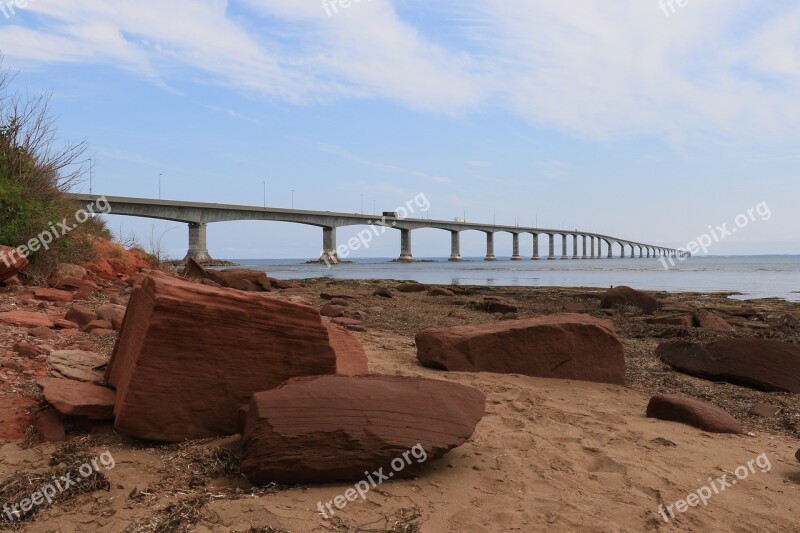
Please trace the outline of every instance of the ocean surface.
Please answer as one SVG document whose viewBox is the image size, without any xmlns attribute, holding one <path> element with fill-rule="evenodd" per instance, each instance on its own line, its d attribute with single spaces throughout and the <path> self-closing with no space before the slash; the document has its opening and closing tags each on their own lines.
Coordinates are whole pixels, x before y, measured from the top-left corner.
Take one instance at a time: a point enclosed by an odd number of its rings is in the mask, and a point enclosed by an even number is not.
<svg viewBox="0 0 800 533">
<path fill-rule="evenodd" d="M 415 280 L 427 284 L 443 284 L 505 286 L 535 286 L 606 287 L 624 285 L 645 290 L 716 292 L 742 293 L 731 297 L 745 299 L 777 297 L 800 302 L 800 256 L 781 255 L 777 256 L 731 256 L 693 257 L 666 269 L 658 259 L 622 259 L 533 261 L 529 260 L 485 262 L 480 258 L 469 258 L 459 263 L 452 263 L 444 259 L 416 258 L 426 261 L 407 264 L 391 262 L 391 259 L 361 259 L 353 263 L 328 266 L 324 264 L 306 264 L 306 259 L 248 260 L 233 260 L 245 267 L 267 270 L 270 276 L 280 279 L 318 278 Z"/>
</svg>

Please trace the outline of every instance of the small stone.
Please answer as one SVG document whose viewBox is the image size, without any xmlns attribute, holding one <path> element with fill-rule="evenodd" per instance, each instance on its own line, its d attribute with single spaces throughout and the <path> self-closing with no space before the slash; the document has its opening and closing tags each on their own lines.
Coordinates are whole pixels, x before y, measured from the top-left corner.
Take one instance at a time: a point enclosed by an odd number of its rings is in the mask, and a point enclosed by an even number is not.
<svg viewBox="0 0 800 533">
<path fill-rule="evenodd" d="M 656 395 L 651 398 L 647 408 L 647 417 L 686 424 L 709 432 L 741 434 L 743 432 L 741 424 L 727 412 L 715 405 L 697 399 L 676 395 Z"/>
<path fill-rule="evenodd" d="M 58 337 L 57 333 L 51 329 L 47 327 L 40 326 L 28 330 L 28 335 L 36 338 L 45 339 L 52 339 Z"/>
<path fill-rule="evenodd" d="M 326 305 L 321 308 L 320 313 L 321 315 L 327 317 L 334 318 L 343 317 L 345 309 L 343 307 L 335 305 Z"/>
<path fill-rule="evenodd" d="M 749 413 L 755 416 L 766 418 L 773 418 L 781 411 L 781 407 L 766 403 L 757 403 L 750 409 Z"/>
<path fill-rule="evenodd" d="M 389 289 L 385 288 L 379 288 L 373 292 L 373 296 L 387 298 L 393 298 L 393 295 Z"/>
</svg>

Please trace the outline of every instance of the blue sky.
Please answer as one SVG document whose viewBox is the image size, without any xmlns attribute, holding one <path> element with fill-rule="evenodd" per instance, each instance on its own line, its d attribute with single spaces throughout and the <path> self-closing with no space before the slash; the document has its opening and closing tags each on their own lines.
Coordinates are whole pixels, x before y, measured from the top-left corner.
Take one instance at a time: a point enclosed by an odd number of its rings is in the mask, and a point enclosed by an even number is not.
<svg viewBox="0 0 800 533">
<path fill-rule="evenodd" d="M 18 72 L 15 88 L 50 94 L 63 141 L 86 139 L 94 161 L 94 192 L 156 198 L 159 174 L 163 174 L 163 198 L 260 205 L 266 180 L 268 205 L 289 207 L 293 189 L 295 207 L 350 212 L 379 210 L 391 210 L 423 192 L 431 203 L 430 217 L 448 219 L 467 214 L 467 220 L 584 229 L 677 248 L 764 201 L 773 217 L 753 223 L 712 248 L 709 253 L 796 253 L 800 250 L 798 166 L 800 159 L 800 6 L 792 2 L 759 3 L 734 0 L 691 0 L 683 7 L 653 0 L 607 1 L 471 0 L 430 2 L 366 0 L 326 11 L 320 0 L 176 0 L 154 3 L 129 0 L 31 0 L 7 18 L 0 12 L 0 46 L 6 66 Z M 209 251 L 219 258 L 313 257 L 321 251 L 320 229 L 273 223 L 224 223 L 209 226 Z M 154 234 L 176 258 L 186 253 L 186 228 L 179 224 L 111 216 L 113 231 L 137 235 L 145 246 Z M 427 229 L 413 234 L 415 256 L 447 256 L 449 233 Z M 398 256 L 400 235 L 390 232 L 354 256 Z M 463 255 L 483 254 L 483 234 L 468 232 L 461 237 Z M 510 235 L 497 235 L 497 255 L 510 255 Z M 340 229 L 340 244 L 358 230 Z"/>
</svg>

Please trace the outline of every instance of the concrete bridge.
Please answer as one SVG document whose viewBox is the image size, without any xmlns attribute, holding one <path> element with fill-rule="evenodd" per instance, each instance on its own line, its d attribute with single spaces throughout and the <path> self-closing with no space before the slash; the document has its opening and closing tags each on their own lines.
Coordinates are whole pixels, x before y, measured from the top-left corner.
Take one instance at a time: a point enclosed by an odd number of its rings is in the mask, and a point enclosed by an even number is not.
<svg viewBox="0 0 800 533">
<path fill-rule="evenodd" d="M 682 251 L 584 231 L 497 225 L 457 221 L 448 221 L 376 216 L 346 213 L 232 205 L 106 196 L 111 208 L 108 214 L 133 216 L 188 223 L 189 235 L 188 257 L 202 262 L 211 260 L 207 247 L 206 233 L 208 224 L 217 222 L 262 220 L 296 223 L 320 227 L 323 231 L 321 260 L 330 263 L 339 262 L 338 252 L 347 249 L 348 245 L 337 246 L 336 231 L 339 227 L 362 225 L 395 229 L 401 232 L 400 262 L 413 262 L 411 231 L 428 227 L 451 232 L 451 261 L 461 261 L 460 236 L 463 231 L 478 231 L 486 234 L 486 261 L 495 261 L 494 237 L 496 233 L 511 233 L 513 240 L 512 260 L 521 260 L 519 240 L 521 234 L 533 234 L 532 260 L 539 260 L 539 238 L 546 235 L 549 243 L 547 259 L 598 259 L 603 257 L 604 246 L 607 258 L 615 257 L 615 246 L 620 258 L 681 257 L 689 254 Z M 82 203 L 97 202 L 101 195 L 70 194 L 74 200 Z M 561 237 L 561 255 L 556 254 L 556 237 Z M 571 256 L 568 249 L 570 239 L 572 244 Z"/>
</svg>

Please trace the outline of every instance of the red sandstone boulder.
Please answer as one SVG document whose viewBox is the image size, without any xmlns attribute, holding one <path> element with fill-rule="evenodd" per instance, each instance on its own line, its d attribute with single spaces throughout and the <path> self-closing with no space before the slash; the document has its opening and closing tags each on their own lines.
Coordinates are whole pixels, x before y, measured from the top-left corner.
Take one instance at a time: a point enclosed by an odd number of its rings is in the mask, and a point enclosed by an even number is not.
<svg viewBox="0 0 800 533">
<path fill-rule="evenodd" d="M 393 294 L 391 292 L 388 288 L 379 288 L 373 292 L 373 296 L 381 297 L 386 298 L 393 298 Z"/>
<path fill-rule="evenodd" d="M 618 384 L 625 384 L 625 362 L 622 344 L 611 322 L 586 315 L 572 314 L 555 314 L 546 316 L 474 326 L 424 330 L 417 334 L 418 359 L 425 366 L 452 371 L 512 373 L 549 378 L 570 379 Z"/>
<path fill-rule="evenodd" d="M 70 310 L 65 314 L 65 319 L 75 323 L 79 325 L 79 327 L 83 327 L 87 325 L 91 322 L 98 319 L 97 315 L 94 311 L 87 307 L 79 304 L 74 304 Z"/>
<path fill-rule="evenodd" d="M 94 330 L 98 329 L 109 330 L 113 331 L 113 327 L 111 323 L 105 320 L 94 320 L 80 330 L 86 333 L 90 333 Z"/>
<path fill-rule="evenodd" d="M 181 280 L 159 273 L 151 273 L 131 295 L 127 313 L 106 374 L 108 381 L 117 388 L 116 427 L 122 433 L 144 439 L 179 442 L 184 440 L 233 434 L 238 431 L 238 410 L 247 404 L 252 393 L 273 388 L 293 377 L 337 373 L 341 337 L 332 343 L 330 332 L 315 308 L 281 301 L 237 290 L 216 288 Z M 352 355 L 352 346 L 341 356 L 348 360 Z M 350 364 L 342 361 L 343 369 Z"/>
<path fill-rule="evenodd" d="M 700 310 L 694 313 L 694 320 L 697 326 L 714 331 L 722 333 L 734 332 L 735 328 L 719 316 L 711 312 L 703 310 Z"/>
<path fill-rule="evenodd" d="M 341 306 L 335 305 L 325 305 L 320 309 L 320 314 L 325 317 L 336 318 L 344 316 L 345 308 Z"/>
<path fill-rule="evenodd" d="M 656 395 L 651 398 L 647 408 L 647 417 L 677 422 L 693 426 L 708 432 L 721 433 L 733 433 L 738 434 L 742 433 L 742 428 L 740 423 L 724 410 L 712 404 L 692 398 L 676 395 Z"/>
<path fill-rule="evenodd" d="M 217 284 L 222 287 L 230 288 L 250 292 L 258 292 L 271 291 L 271 287 L 269 279 L 265 271 L 246 269 L 236 269 L 216 270 L 206 269 L 190 258 L 187 262 L 183 273 L 184 277 L 202 280 L 209 280 Z"/>
<path fill-rule="evenodd" d="M 357 377 L 325 376 L 291 379 L 279 388 L 253 394 L 243 432 L 244 457 L 240 468 L 255 485 L 275 482 L 284 484 L 341 482 L 365 479 L 365 472 L 381 471 L 389 477 L 404 477 L 416 475 L 439 457 L 468 440 L 485 412 L 485 396 L 480 390 L 450 382 L 406 377 L 370 375 Z"/>
<path fill-rule="evenodd" d="M 455 296 L 455 293 L 451 290 L 440 287 L 433 287 L 428 293 L 429 296 L 437 296 L 435 297 L 443 296 L 448 297 Z"/>
<path fill-rule="evenodd" d="M 53 319 L 46 314 L 42 313 L 26 311 L 9 311 L 0 313 L 0 322 L 13 326 L 33 328 L 40 327 L 52 328 L 54 325 Z"/>
<path fill-rule="evenodd" d="M 22 357 L 34 359 L 40 355 L 41 355 L 45 352 L 34 345 L 28 342 L 22 341 L 23 342 L 16 343 L 13 347 L 13 351 L 20 355 Z"/>
<path fill-rule="evenodd" d="M 107 304 L 97 308 L 96 312 L 99 319 L 104 320 L 112 324 L 114 330 L 119 330 L 122 324 L 126 311 L 126 306 L 111 304 Z"/>
<path fill-rule="evenodd" d="M 405 293 L 410 293 L 425 292 L 428 290 L 427 286 L 416 282 L 409 282 L 407 283 L 403 283 L 397 286 L 396 289 L 398 292 Z"/>
<path fill-rule="evenodd" d="M 692 315 L 684 314 L 679 315 L 669 315 L 647 318 L 646 323 L 653 325 L 667 325 L 687 327 L 692 327 L 694 322 Z"/>
<path fill-rule="evenodd" d="M 98 291 L 101 289 L 96 284 L 90 281 L 76 278 L 54 278 L 49 281 L 50 286 L 55 289 L 73 292 L 78 292 L 90 294 Z"/>
<path fill-rule="evenodd" d="M 33 291 L 34 297 L 39 300 L 60 303 L 67 303 L 73 301 L 73 296 L 70 292 L 49 288 L 35 288 Z"/>
<path fill-rule="evenodd" d="M 66 379 L 52 378 L 42 378 L 37 381 L 43 389 L 44 398 L 60 413 L 67 416 L 87 417 L 92 420 L 112 420 L 114 415 L 115 392 L 111 389 L 93 384 Z"/>
<path fill-rule="evenodd" d="M 29 261 L 14 248 L 7 246 L 0 245 L 0 282 L 4 282 L 14 277 L 22 269 L 29 264 Z"/>
<path fill-rule="evenodd" d="M 657 348 L 656 353 L 662 360 L 679 371 L 707 379 L 720 380 L 768 391 L 800 393 L 800 345 L 760 339 L 731 339 L 705 345 L 681 341 L 664 342 Z"/>
<path fill-rule="evenodd" d="M 339 317 L 331 320 L 331 324 L 346 327 L 357 327 L 362 325 L 362 321 L 358 319 L 345 317 Z"/>
<path fill-rule="evenodd" d="M 350 333 L 337 327 L 328 326 L 329 337 L 331 346 L 336 354 L 336 373 L 341 375 L 352 376 L 364 374 L 368 374 L 368 359 L 360 342 L 357 338 Z"/>
<path fill-rule="evenodd" d="M 629 306 L 638 307 L 648 314 L 652 314 L 658 309 L 659 305 L 658 301 L 651 296 L 626 286 L 620 286 L 608 290 L 601 301 L 600 306 L 603 309 L 608 309 Z"/>
</svg>

